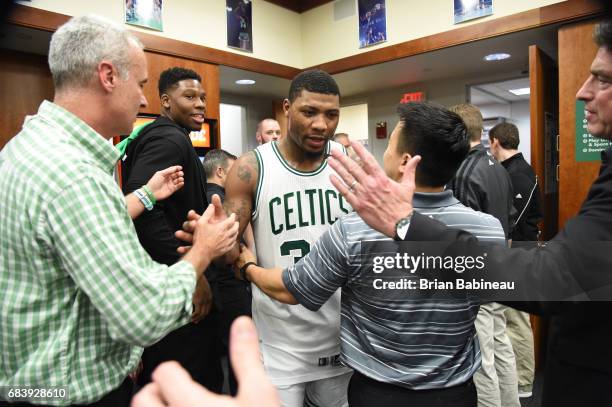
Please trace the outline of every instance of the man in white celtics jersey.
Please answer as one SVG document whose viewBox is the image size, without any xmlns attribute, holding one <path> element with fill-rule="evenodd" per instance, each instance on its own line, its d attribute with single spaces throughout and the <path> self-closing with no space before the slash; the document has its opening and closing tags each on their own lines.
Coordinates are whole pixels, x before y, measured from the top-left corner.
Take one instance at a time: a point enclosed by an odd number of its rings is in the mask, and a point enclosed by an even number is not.
<svg viewBox="0 0 612 407">
<path fill-rule="evenodd" d="M 337 84 L 329 74 L 319 70 L 310 70 L 297 75 L 291 83 L 289 97 L 283 104 L 288 123 L 288 136 L 265 144 L 239 158 L 227 176 L 225 206 L 227 213 L 236 213 L 239 218 L 241 235 L 249 221 L 253 226 L 259 262 L 264 267 L 292 265 L 309 252 L 311 246 L 340 216 L 349 212 L 351 208 L 330 182 L 329 177 L 333 170 L 327 165 L 327 157 L 332 148 L 343 149 L 341 145 L 331 141 L 339 120 L 339 92 Z M 277 386 L 283 406 L 296 406 L 310 405 L 331 407 L 347 405 L 346 394 L 351 371 L 339 363 L 340 347 L 340 291 L 316 313 L 305 308 L 287 305 L 271 299 L 253 285 L 253 316 L 259 335 L 264 366 L 273 383 Z"/>
</svg>

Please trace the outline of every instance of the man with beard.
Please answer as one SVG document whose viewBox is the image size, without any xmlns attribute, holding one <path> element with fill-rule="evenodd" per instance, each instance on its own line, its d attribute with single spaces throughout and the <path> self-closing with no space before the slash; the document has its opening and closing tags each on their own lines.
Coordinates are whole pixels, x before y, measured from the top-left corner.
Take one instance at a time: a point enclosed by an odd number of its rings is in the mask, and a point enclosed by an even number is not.
<svg viewBox="0 0 612 407">
<path fill-rule="evenodd" d="M 544 376 L 543 406 L 612 405 L 612 393 L 608 390 L 612 379 L 612 347 L 608 344 L 612 333 L 612 281 L 609 243 L 612 239 L 612 150 L 602 151 L 602 163 L 598 177 L 593 183 L 578 215 L 566 222 L 565 226 L 543 249 L 515 250 L 495 247 L 488 251 L 489 261 L 486 269 L 487 279 L 491 281 L 510 274 L 521 288 L 522 299 L 530 301 L 513 305 L 524 311 L 551 316 L 547 360 Z M 341 177 L 331 180 L 366 222 L 372 227 L 397 240 L 438 241 L 462 241 L 473 242 L 474 237 L 464 232 L 451 229 L 413 211 L 414 173 L 419 157 L 413 158 L 403 179 L 399 182 L 388 180 L 371 155 L 355 143 L 354 148 L 364 162 L 362 168 L 339 154 L 335 154 L 331 164 Z M 592 63 L 590 75 L 577 93 L 576 98 L 585 102 L 586 119 L 589 132 L 599 138 L 612 139 L 612 21 L 608 19 L 598 25 L 595 36 L 599 49 Z M 465 255 L 467 250 L 462 244 L 459 250 L 448 250 L 447 255 Z M 577 301 L 577 298 L 591 298 L 591 302 Z M 550 301 L 556 299 L 567 299 L 561 302 Z M 352 189 L 346 187 L 354 182 Z"/>
<path fill-rule="evenodd" d="M 235 212 L 239 218 L 241 236 L 250 221 L 253 227 L 259 262 L 264 267 L 292 265 L 309 252 L 311 245 L 342 215 L 349 212 L 350 208 L 329 181 L 331 170 L 327 164 L 327 157 L 331 149 L 345 150 L 339 144 L 331 141 L 339 120 L 340 98 L 338 86 L 330 75 L 320 70 L 310 70 L 297 75 L 290 84 L 289 97 L 282 102 L 288 121 L 288 135 L 277 141 L 269 142 L 240 157 L 230 171 L 226 184 L 225 208 L 228 213 Z M 346 405 L 347 384 L 350 378 L 350 370 L 339 363 L 340 295 L 339 291 L 317 312 L 312 312 L 301 306 L 291 306 L 271 299 L 253 285 L 253 318 L 258 330 L 265 369 L 279 392 L 283 406 L 322 405 L 332 407 Z"/>
</svg>

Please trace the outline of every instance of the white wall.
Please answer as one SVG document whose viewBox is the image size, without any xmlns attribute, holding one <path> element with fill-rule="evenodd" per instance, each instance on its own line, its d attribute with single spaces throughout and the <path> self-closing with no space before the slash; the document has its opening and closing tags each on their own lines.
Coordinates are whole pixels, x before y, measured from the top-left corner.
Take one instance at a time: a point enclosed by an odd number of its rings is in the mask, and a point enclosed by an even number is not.
<svg viewBox="0 0 612 407">
<path fill-rule="evenodd" d="M 564 0 L 495 0 L 493 3 L 494 15 L 455 25 L 453 23 L 453 0 L 386 0 L 387 34 L 388 41 L 374 46 L 359 49 L 358 34 L 358 13 L 334 22 L 334 3 L 329 3 L 303 13 L 301 18 L 303 63 L 307 67 L 342 58 L 395 44 L 478 23 L 560 2 Z"/>
<path fill-rule="evenodd" d="M 494 0 L 494 15 L 453 26 L 453 0 L 386 0 L 386 6 L 388 42 L 362 49 L 358 49 L 358 13 L 334 22 L 334 1 L 299 14 L 263 0 L 253 0 L 253 53 L 245 53 L 226 46 L 226 0 L 165 0 L 163 14 L 164 33 L 128 26 L 132 29 L 230 52 L 243 54 L 297 68 L 304 68 L 406 41 L 422 37 L 556 3 L 564 0 Z M 77 0 L 33 0 L 22 4 L 72 16 L 93 13 L 101 15 L 120 23 L 124 22 L 124 0 L 91 1 Z"/>
<path fill-rule="evenodd" d="M 263 98 L 247 97 L 243 95 L 236 95 L 221 93 L 221 104 L 232 104 L 244 106 L 246 110 L 245 127 L 243 142 L 243 152 L 249 151 L 257 147 L 257 142 L 255 137 L 257 124 L 265 118 L 274 117 L 272 105 L 272 99 Z M 225 130 L 222 125 L 221 130 L 221 139 L 223 145 L 223 140 L 226 136 Z M 231 134 L 227 134 L 227 137 L 232 137 Z"/>
<path fill-rule="evenodd" d="M 530 105 L 529 101 L 521 101 L 508 104 L 494 104 L 478 106 L 480 108 L 484 118 L 499 117 L 505 117 L 509 123 L 515 124 L 518 128 L 520 141 L 519 146 L 519 150 L 523 155 L 526 161 L 530 164 L 531 160 Z"/>
<path fill-rule="evenodd" d="M 344 133 L 348 134 L 350 139 L 355 141 L 360 140 L 369 140 L 368 130 L 368 104 L 358 104 L 340 107 L 340 118 L 336 133 Z"/>
<path fill-rule="evenodd" d="M 234 155 L 239 156 L 245 152 L 246 130 L 246 107 L 239 105 L 228 104 L 220 103 L 220 126 L 222 130 L 221 144 L 220 148 Z"/>
<path fill-rule="evenodd" d="M 139 31 L 235 53 L 299 68 L 303 66 L 301 47 L 301 18 L 299 14 L 265 1 L 255 0 L 252 5 L 253 29 L 253 53 L 243 52 L 226 46 L 226 0 L 164 0 L 163 5 L 163 32 L 155 31 L 128 25 L 131 30 Z M 93 13 L 106 17 L 119 23 L 124 23 L 124 0 L 93 1 L 89 0 L 33 0 L 22 4 L 71 16 Z"/>
</svg>

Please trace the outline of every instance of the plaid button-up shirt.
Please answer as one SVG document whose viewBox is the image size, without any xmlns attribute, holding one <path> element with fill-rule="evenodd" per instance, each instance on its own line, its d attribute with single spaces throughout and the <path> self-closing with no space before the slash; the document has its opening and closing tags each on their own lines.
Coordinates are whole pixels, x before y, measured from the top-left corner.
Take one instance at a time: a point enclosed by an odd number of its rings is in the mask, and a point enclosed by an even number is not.
<svg viewBox="0 0 612 407">
<path fill-rule="evenodd" d="M 111 173 L 120 154 L 111 144 L 76 116 L 55 104 L 44 101 L 37 115 L 27 118 L 21 132 L 10 141 L 0 153 L 0 387 L 6 392 L 6 386 L 67 386 L 67 398 L 44 401 L 48 404 L 91 403 L 118 387 L 138 362 L 143 347 L 154 343 L 170 331 L 188 322 L 192 307 L 192 295 L 195 285 L 195 271 L 190 263 L 181 261 L 171 267 L 155 263 L 140 245 L 131 220 L 126 210 L 126 202 Z"/>
</svg>

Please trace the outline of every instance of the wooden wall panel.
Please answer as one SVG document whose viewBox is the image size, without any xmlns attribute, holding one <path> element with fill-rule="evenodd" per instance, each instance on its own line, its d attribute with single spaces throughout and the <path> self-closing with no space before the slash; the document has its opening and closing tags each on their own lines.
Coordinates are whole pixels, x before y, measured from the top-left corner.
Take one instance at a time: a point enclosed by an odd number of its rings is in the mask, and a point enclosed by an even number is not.
<svg viewBox="0 0 612 407">
<path fill-rule="evenodd" d="M 558 34 L 559 64 L 559 115 L 560 143 L 559 160 L 560 164 L 559 197 L 559 227 L 561 228 L 567 219 L 576 215 L 587 194 L 590 185 L 597 176 L 600 162 L 575 162 L 575 95 L 588 76 L 590 69 L 590 65 L 597 51 L 597 47 L 593 41 L 592 35 L 595 22 L 589 21 L 561 27 Z"/>
<path fill-rule="evenodd" d="M 176 67 L 180 67 L 193 70 L 199 74 L 202 78 L 202 83 L 207 96 L 206 116 L 207 118 L 219 120 L 220 110 L 219 67 L 215 65 L 187 59 L 174 57 L 151 52 L 146 52 L 148 67 L 148 76 L 149 80 L 145 86 L 144 92 L 149 104 L 147 108 L 142 110 L 141 113 L 156 114 L 160 114 L 160 103 L 157 85 L 161 72 L 169 68 Z"/>
<path fill-rule="evenodd" d="M 558 73 L 554 61 L 536 46 L 529 46 L 529 70 L 531 94 L 530 99 L 531 160 L 531 164 L 538 178 L 541 193 L 544 218 L 542 231 L 544 240 L 550 239 L 557 233 L 558 217 L 558 192 L 557 183 L 555 178 L 557 157 L 555 144 L 558 126 L 558 101 L 556 96 L 558 92 Z M 547 145 L 549 150 L 547 155 Z"/>
<path fill-rule="evenodd" d="M 0 54 L 0 90 L 0 135 L 0 149 L 20 130 L 26 115 L 31 115 L 36 113 L 41 102 L 46 99 L 52 101 L 54 93 L 52 80 L 45 56 L 24 53 L 1 49 Z M 41 134 L 41 141 L 45 137 Z"/>
</svg>

